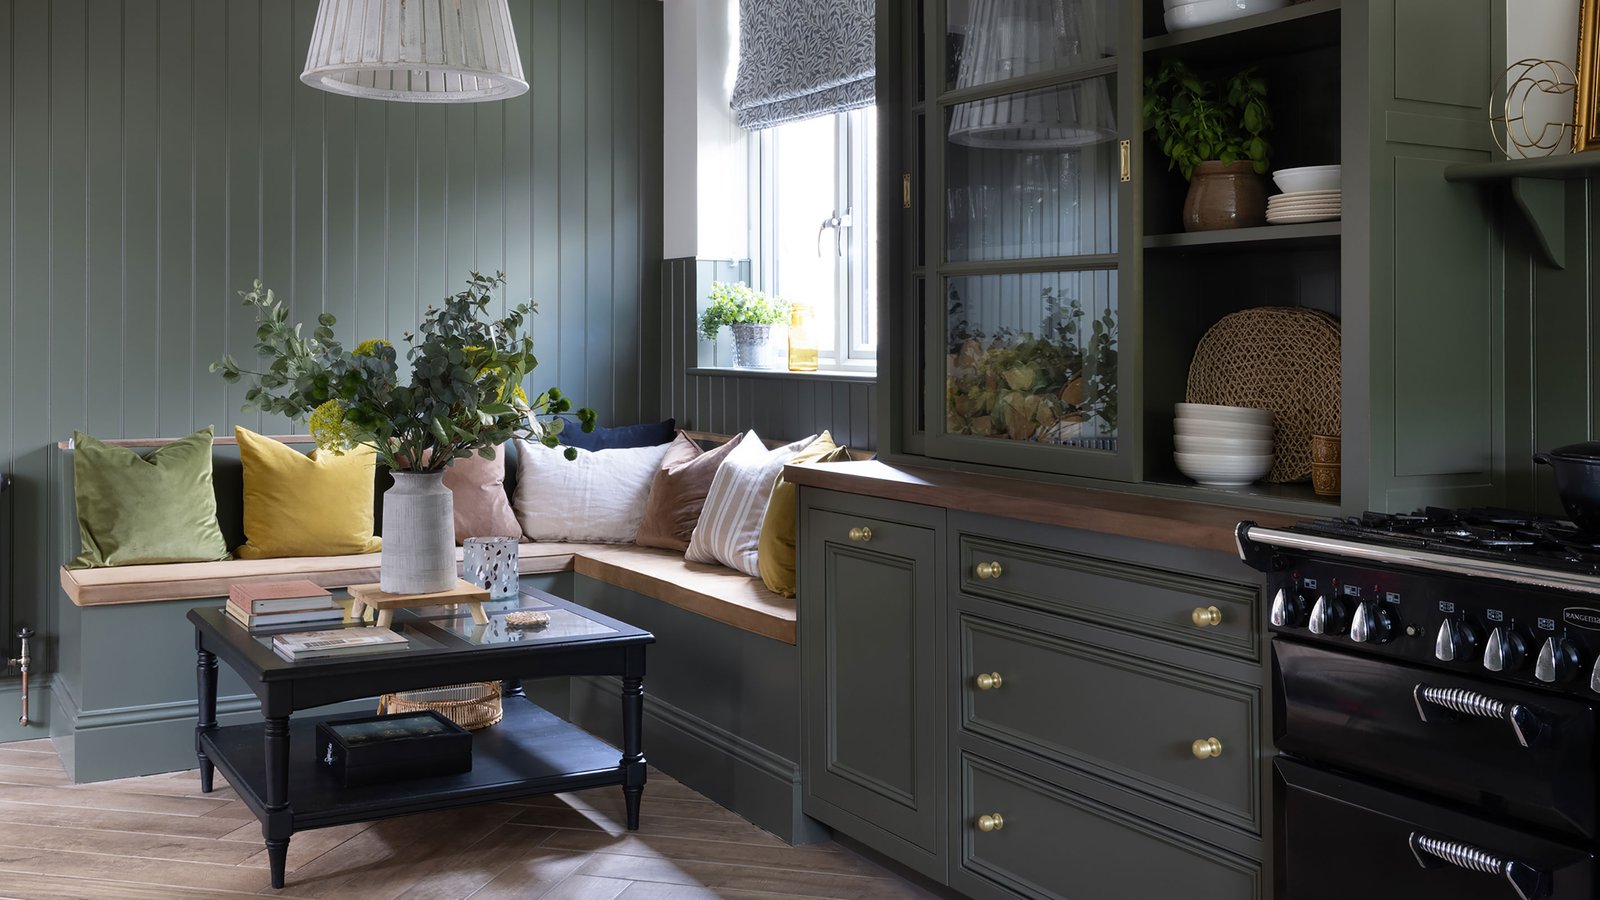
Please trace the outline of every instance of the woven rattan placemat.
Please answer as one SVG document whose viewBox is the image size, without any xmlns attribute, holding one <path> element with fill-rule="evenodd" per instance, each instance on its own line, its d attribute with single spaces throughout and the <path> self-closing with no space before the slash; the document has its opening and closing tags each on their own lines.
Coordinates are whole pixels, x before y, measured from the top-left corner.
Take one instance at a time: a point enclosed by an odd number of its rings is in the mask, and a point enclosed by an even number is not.
<svg viewBox="0 0 1600 900">
<path fill-rule="evenodd" d="M 1273 409 L 1274 415 L 1274 464 L 1266 480 L 1279 483 L 1309 480 L 1311 473 L 1311 435 L 1341 433 L 1341 375 L 1339 322 L 1323 312 L 1298 308 L 1260 307 L 1229 314 L 1212 326 L 1201 339 L 1190 367 L 1186 395 L 1187 402 Z"/>
</svg>

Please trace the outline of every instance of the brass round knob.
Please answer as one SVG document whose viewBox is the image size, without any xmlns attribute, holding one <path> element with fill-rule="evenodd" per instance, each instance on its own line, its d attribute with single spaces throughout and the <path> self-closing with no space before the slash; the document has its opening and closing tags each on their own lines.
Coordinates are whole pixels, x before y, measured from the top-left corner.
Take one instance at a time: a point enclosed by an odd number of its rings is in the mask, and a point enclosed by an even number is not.
<svg viewBox="0 0 1600 900">
<path fill-rule="evenodd" d="M 1222 612 L 1217 606 L 1195 607 L 1191 614 L 1191 620 L 1197 627 L 1219 626 L 1222 621 Z"/>
<path fill-rule="evenodd" d="M 1000 688 L 1003 682 L 1001 674 L 997 672 L 991 673 L 980 673 L 975 678 L 975 683 L 978 690 L 986 691 Z"/>
<path fill-rule="evenodd" d="M 1202 760 L 1220 757 L 1223 749 L 1220 740 L 1215 737 L 1198 739 L 1193 742 L 1191 748 L 1193 755 L 1197 758 Z"/>
<path fill-rule="evenodd" d="M 975 573 L 978 579 L 995 579 L 1000 577 L 1002 573 L 1002 568 L 1001 563 L 997 561 L 991 562 L 980 562 L 975 567 Z"/>
<path fill-rule="evenodd" d="M 977 830 L 987 833 L 1002 830 L 1005 824 L 1003 816 L 999 813 L 979 815 L 976 821 Z"/>
<path fill-rule="evenodd" d="M 859 542 L 867 542 L 871 540 L 872 532 L 869 527 L 862 526 L 851 528 L 848 533 L 849 540 Z"/>
</svg>

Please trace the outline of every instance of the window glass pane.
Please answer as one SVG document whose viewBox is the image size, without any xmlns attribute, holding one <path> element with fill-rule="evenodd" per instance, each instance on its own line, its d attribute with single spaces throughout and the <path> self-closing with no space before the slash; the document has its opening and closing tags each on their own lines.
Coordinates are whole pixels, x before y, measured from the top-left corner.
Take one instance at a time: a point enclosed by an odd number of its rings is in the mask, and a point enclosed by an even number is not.
<svg viewBox="0 0 1600 900">
<path fill-rule="evenodd" d="M 1103 450 L 1117 448 L 1117 273 L 1114 269 L 1076 272 L 954 277 L 946 280 L 947 366 L 945 433 Z"/>
<path fill-rule="evenodd" d="M 852 206 L 851 255 L 847 263 L 852 286 L 850 303 L 852 348 L 851 355 L 867 358 L 875 354 L 877 339 L 878 260 L 875 252 L 878 194 L 876 189 L 877 133 L 877 116 L 874 107 L 848 113 L 852 118 L 852 139 L 856 144 L 850 155 L 851 162 Z"/>
<path fill-rule="evenodd" d="M 948 0 L 946 88 L 967 88 L 1032 74 L 1065 70 L 1116 55 L 1118 0 Z"/>
<path fill-rule="evenodd" d="M 837 270 L 836 229 L 818 230 L 834 214 L 838 196 L 838 154 L 835 116 L 825 116 L 783 125 L 773 129 L 770 139 L 774 141 L 772 189 L 774 239 L 771 283 L 776 293 L 789 301 L 811 304 L 815 311 L 815 325 L 820 354 L 831 355 L 837 352 Z"/>
<path fill-rule="evenodd" d="M 1117 253 L 1117 203 L 1120 168 L 1116 134 L 1113 82 L 1108 78 L 1095 78 L 1058 87 L 955 105 L 949 113 L 945 202 L 947 259 L 953 262 Z"/>
</svg>

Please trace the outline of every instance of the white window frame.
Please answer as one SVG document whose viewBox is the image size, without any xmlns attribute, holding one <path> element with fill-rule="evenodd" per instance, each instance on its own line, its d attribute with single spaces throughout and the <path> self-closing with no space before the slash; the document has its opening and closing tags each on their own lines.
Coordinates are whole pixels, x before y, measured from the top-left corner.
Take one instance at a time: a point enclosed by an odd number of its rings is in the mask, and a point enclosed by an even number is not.
<svg viewBox="0 0 1600 900">
<path fill-rule="evenodd" d="M 837 158 L 834 208 L 841 217 L 848 211 L 851 224 L 842 230 L 843 257 L 836 270 L 834 351 L 819 353 L 819 370 L 870 372 L 876 371 L 876 335 L 870 325 L 876 317 L 876 295 L 874 222 L 877 204 L 874 186 L 875 172 L 867 126 L 877 114 L 874 106 L 833 115 Z M 781 162 L 776 134 L 769 129 L 751 134 L 749 209 L 752 284 L 761 290 L 780 295 L 782 261 L 776 255 L 778 211 L 775 199 L 774 173 Z M 816 228 L 822 224 L 788 223 L 790 227 Z"/>
</svg>

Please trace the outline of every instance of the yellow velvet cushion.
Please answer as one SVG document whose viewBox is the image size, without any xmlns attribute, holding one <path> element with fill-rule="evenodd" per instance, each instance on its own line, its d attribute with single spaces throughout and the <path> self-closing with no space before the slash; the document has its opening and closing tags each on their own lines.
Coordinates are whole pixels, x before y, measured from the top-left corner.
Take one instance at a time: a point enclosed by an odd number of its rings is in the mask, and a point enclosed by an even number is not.
<svg viewBox="0 0 1600 900">
<path fill-rule="evenodd" d="M 236 549 L 241 559 L 347 555 L 380 551 L 382 540 L 374 535 L 374 503 L 376 454 L 369 446 L 338 453 L 317 450 L 305 455 L 284 444 L 241 427 L 235 428 L 243 471 L 243 520 L 246 543 Z"/>
<path fill-rule="evenodd" d="M 798 500 L 798 486 L 787 482 L 780 473 L 776 480 L 762 523 L 758 544 L 758 567 L 762 579 L 769 590 L 787 597 L 795 596 L 797 577 L 796 573 Z M 849 461 L 848 449 L 836 445 L 828 432 L 824 431 L 815 441 L 789 461 L 790 465 L 823 462 Z"/>
</svg>

